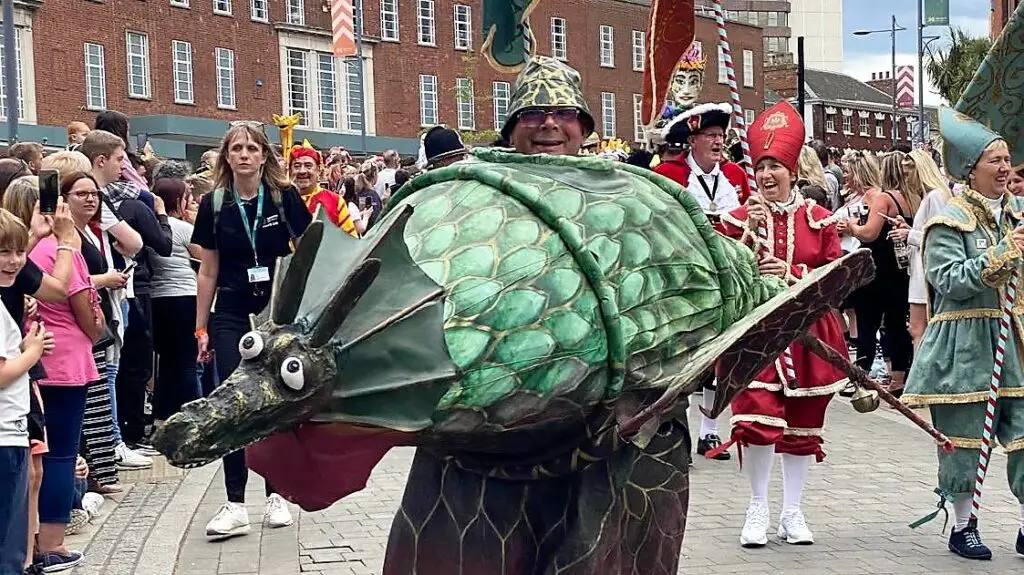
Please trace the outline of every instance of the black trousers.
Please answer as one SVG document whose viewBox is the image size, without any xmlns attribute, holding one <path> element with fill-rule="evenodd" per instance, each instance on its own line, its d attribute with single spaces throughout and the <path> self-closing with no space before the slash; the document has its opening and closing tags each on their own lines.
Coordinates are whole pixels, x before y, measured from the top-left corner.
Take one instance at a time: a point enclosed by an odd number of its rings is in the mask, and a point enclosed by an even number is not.
<svg viewBox="0 0 1024 575">
<path fill-rule="evenodd" d="M 182 405 L 202 396 L 196 370 L 197 346 L 194 338 L 196 302 L 196 296 L 155 297 L 152 301 L 153 319 L 154 347 L 157 359 L 157 369 L 153 402 L 153 417 L 157 420 L 164 420 L 180 410 Z"/>
<path fill-rule="evenodd" d="M 130 444 L 140 442 L 144 438 L 147 422 L 144 410 L 148 382 L 153 374 L 153 340 L 151 300 L 149 294 L 136 294 L 135 298 L 129 299 L 129 313 L 128 324 L 125 332 L 118 373 L 115 382 L 117 412 L 123 440 Z"/>
<path fill-rule="evenodd" d="M 880 327 L 884 325 L 888 351 L 893 371 L 904 372 L 910 367 L 913 351 L 913 346 L 907 325 L 909 310 L 909 276 L 901 272 L 876 279 L 863 288 L 864 296 L 855 307 L 858 333 L 857 343 L 857 365 L 863 369 L 870 372 L 876 353 L 877 333 Z"/>
<path fill-rule="evenodd" d="M 217 373 L 221 382 L 225 381 L 238 366 L 241 359 L 238 348 L 241 338 L 251 330 L 248 317 L 240 312 L 218 309 L 211 319 L 209 330 L 211 345 L 213 349 Z M 226 492 L 228 502 L 244 503 L 248 472 L 243 449 L 227 455 L 223 459 Z M 267 496 L 275 492 L 268 482 L 265 487 Z"/>
</svg>

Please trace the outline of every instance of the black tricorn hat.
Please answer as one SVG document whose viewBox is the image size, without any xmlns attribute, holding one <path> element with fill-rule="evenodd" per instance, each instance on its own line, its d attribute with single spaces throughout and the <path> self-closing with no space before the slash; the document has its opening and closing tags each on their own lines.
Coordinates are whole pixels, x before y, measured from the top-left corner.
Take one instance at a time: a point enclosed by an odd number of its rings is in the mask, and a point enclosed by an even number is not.
<svg viewBox="0 0 1024 575">
<path fill-rule="evenodd" d="M 687 138 L 691 135 L 697 134 L 710 127 L 718 126 L 724 130 L 728 130 L 732 114 L 732 106 L 726 103 L 721 104 L 704 104 L 696 106 L 680 114 L 671 120 L 664 128 L 665 140 L 668 144 L 677 146 L 687 143 Z"/>
</svg>

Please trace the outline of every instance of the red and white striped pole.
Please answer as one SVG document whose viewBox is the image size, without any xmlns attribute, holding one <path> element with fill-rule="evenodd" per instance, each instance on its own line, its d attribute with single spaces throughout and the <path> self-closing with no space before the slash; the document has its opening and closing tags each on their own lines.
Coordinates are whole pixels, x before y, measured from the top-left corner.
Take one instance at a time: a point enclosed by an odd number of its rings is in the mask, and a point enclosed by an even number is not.
<svg viewBox="0 0 1024 575">
<path fill-rule="evenodd" d="M 1013 319 L 1012 314 L 1016 296 L 1016 290 L 1019 274 L 1015 269 L 1006 285 L 1006 293 L 999 325 L 999 330 L 994 363 L 987 402 L 982 437 L 982 446 L 980 452 L 975 485 L 973 493 L 971 519 L 976 522 L 979 514 L 982 495 L 982 488 L 990 461 L 995 423 L 995 414 L 1004 365 L 1005 352 Z"/>
<path fill-rule="evenodd" d="M 734 124 L 739 134 L 743 159 L 743 163 L 750 190 L 753 192 L 757 189 L 747 133 L 744 114 L 724 18 L 724 14 L 720 1 L 715 1 L 713 5 L 719 38 L 720 54 L 724 61 L 733 110 Z M 756 251 L 763 255 L 772 255 L 772 243 L 768 237 L 766 224 L 762 221 L 758 226 L 757 233 L 759 246 Z M 786 379 L 791 387 L 795 385 L 796 377 L 792 356 L 788 346 L 782 353 L 782 361 Z"/>
</svg>

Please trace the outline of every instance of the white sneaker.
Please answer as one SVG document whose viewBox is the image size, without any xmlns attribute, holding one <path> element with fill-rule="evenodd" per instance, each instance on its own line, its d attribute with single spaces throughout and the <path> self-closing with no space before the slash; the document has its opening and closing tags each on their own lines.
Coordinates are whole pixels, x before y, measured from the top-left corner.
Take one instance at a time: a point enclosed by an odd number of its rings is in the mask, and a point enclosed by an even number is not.
<svg viewBox="0 0 1024 575">
<path fill-rule="evenodd" d="M 293 523 L 293 518 L 285 500 L 279 494 L 272 494 L 267 498 L 266 509 L 264 516 L 264 523 L 271 528 L 277 528 L 289 526 Z"/>
<path fill-rule="evenodd" d="M 136 452 L 128 447 L 123 441 L 115 447 L 115 459 L 119 468 L 124 469 L 146 469 L 152 467 L 152 459 Z"/>
<path fill-rule="evenodd" d="M 809 545 L 814 543 L 813 536 L 806 523 L 801 509 L 784 511 L 781 516 L 778 531 L 778 537 L 790 544 L 799 545 Z"/>
<path fill-rule="evenodd" d="M 87 492 L 82 497 L 82 508 L 89 513 L 90 519 L 96 517 L 105 500 L 103 496 L 97 493 L 91 492 Z"/>
<path fill-rule="evenodd" d="M 769 524 L 769 508 L 767 503 L 753 503 L 747 508 L 745 521 L 741 535 L 740 541 L 742 547 L 760 547 L 765 546 L 768 542 L 767 532 Z"/>
<path fill-rule="evenodd" d="M 243 504 L 228 502 L 221 507 L 216 515 L 206 526 L 206 533 L 208 537 L 219 539 L 247 534 L 250 530 L 250 524 L 247 510 Z"/>
</svg>

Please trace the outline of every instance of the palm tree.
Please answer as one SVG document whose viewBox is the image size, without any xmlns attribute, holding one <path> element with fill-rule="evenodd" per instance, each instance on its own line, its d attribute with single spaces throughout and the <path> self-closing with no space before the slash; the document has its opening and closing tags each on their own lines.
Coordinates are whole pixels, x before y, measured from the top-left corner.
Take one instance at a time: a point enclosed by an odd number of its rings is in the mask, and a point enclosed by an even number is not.
<svg viewBox="0 0 1024 575">
<path fill-rule="evenodd" d="M 951 105 L 956 103 L 981 65 L 991 46 L 991 41 L 987 36 L 972 37 L 963 28 L 951 28 L 949 44 L 935 52 L 929 51 L 926 69 L 940 95 Z"/>
</svg>

